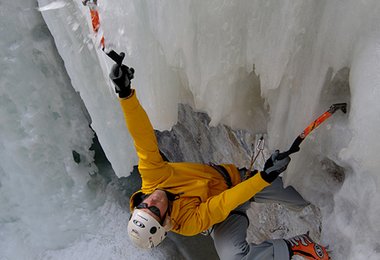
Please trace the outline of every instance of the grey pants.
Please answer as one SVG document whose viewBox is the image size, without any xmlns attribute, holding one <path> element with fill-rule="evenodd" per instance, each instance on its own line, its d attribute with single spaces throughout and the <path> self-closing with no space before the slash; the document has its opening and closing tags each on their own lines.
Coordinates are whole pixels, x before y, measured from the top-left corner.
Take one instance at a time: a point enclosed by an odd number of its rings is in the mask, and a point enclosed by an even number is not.
<svg viewBox="0 0 380 260">
<path fill-rule="evenodd" d="M 214 241 L 216 250 L 221 260 L 233 260 L 237 259 L 254 260 L 289 260 L 290 258 L 288 248 L 286 243 L 283 239 L 269 240 L 263 242 L 259 244 L 248 243 L 246 240 L 247 230 L 249 223 L 245 213 L 249 206 L 249 202 L 246 202 L 229 215 L 225 221 L 215 225 L 211 235 Z M 299 210 L 310 204 L 292 187 L 283 188 L 283 183 L 281 178 L 277 178 L 271 185 L 265 188 L 254 196 L 253 200 L 256 202 L 277 202 L 285 205 L 290 208 Z"/>
</svg>

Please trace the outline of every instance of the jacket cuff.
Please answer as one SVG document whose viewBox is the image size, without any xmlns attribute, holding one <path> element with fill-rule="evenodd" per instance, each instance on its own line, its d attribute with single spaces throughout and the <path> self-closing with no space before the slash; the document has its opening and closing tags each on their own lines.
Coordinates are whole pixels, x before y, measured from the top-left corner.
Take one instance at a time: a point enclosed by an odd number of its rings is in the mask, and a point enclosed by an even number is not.
<svg viewBox="0 0 380 260">
<path fill-rule="evenodd" d="M 139 106 L 139 102 L 135 93 L 135 90 L 133 89 L 132 88 L 131 93 L 128 97 L 123 98 L 119 98 L 119 101 L 124 111 L 130 111 Z"/>
</svg>

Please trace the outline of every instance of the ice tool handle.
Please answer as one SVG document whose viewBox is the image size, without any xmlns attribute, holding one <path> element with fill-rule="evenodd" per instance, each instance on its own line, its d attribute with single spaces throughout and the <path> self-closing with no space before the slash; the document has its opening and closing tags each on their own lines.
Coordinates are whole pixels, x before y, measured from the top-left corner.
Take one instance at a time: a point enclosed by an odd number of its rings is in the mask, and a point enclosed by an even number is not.
<svg viewBox="0 0 380 260">
<path fill-rule="evenodd" d="M 331 105 L 329 109 L 321 115 L 314 121 L 308 125 L 300 135 L 296 138 L 288 151 L 278 154 L 280 155 L 276 158 L 279 160 L 283 159 L 291 154 L 298 152 L 300 149 L 300 145 L 307 135 L 316 128 L 334 113 L 338 110 L 340 110 L 344 113 L 347 113 L 347 103 L 337 103 L 332 105 Z"/>
<path fill-rule="evenodd" d="M 122 65 L 123 60 L 125 56 L 125 54 L 126 53 L 122 52 L 119 54 L 113 50 L 108 51 L 110 52 L 106 52 L 107 56 L 109 56 L 114 62 L 120 66 Z"/>
</svg>

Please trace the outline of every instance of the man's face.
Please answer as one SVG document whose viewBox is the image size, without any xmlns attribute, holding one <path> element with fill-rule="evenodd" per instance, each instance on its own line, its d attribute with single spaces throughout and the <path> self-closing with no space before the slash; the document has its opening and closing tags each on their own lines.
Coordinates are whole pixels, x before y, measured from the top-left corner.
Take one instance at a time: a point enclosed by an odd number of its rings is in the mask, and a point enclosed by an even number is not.
<svg viewBox="0 0 380 260">
<path fill-rule="evenodd" d="M 161 190 L 156 190 L 146 198 L 143 200 L 141 204 L 136 207 L 142 210 L 153 217 L 160 223 L 162 223 L 166 212 L 168 208 L 168 200 L 167 196 L 165 192 Z"/>
</svg>

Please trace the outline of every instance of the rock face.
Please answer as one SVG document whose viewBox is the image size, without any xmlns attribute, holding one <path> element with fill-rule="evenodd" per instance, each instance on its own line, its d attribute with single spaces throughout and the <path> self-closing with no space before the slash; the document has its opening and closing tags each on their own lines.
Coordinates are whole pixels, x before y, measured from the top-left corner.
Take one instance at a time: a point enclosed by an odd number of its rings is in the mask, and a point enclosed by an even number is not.
<svg viewBox="0 0 380 260">
<path fill-rule="evenodd" d="M 233 163 L 239 167 L 248 167 L 252 153 L 252 147 L 255 141 L 255 135 L 251 134 L 246 131 L 240 130 L 234 130 L 224 125 L 219 125 L 216 127 L 209 127 L 210 119 L 207 114 L 199 112 L 194 112 L 191 107 L 187 105 L 179 104 L 178 109 L 178 122 L 170 131 L 156 132 L 161 151 L 168 157 L 169 161 L 176 162 L 185 161 L 205 163 L 211 162 L 216 163 Z"/>
</svg>

